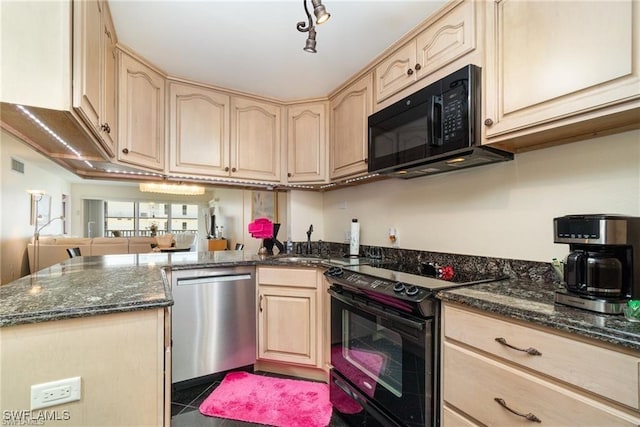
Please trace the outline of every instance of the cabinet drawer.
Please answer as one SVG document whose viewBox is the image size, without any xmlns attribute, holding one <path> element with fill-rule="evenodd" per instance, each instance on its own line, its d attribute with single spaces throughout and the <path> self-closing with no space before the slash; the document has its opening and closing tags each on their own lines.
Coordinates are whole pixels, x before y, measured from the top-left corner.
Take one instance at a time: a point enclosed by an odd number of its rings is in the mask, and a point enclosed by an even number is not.
<svg viewBox="0 0 640 427">
<path fill-rule="evenodd" d="M 444 314 L 444 334 L 446 338 L 455 340 L 490 353 L 510 361 L 598 394 L 636 409 L 639 409 L 639 374 L 640 358 L 531 328 L 445 305 Z M 509 344 L 521 349 L 536 348 L 542 355 L 531 355 L 523 351 L 514 350 L 496 341 L 496 338 L 502 338 Z"/>
<path fill-rule="evenodd" d="M 317 288 L 317 273 L 316 269 L 289 268 L 275 267 L 260 267 L 258 270 L 258 281 L 259 285 L 284 286 L 311 288 Z"/>
<path fill-rule="evenodd" d="M 542 425 L 555 426 L 638 426 L 640 419 L 574 392 L 493 360 L 451 343 L 444 343 L 444 358 L 445 362 L 443 391 L 444 399 L 448 404 L 462 409 L 472 417 L 485 425 L 502 426 L 533 425 L 531 421 L 510 412 L 494 399 L 502 399 L 509 408 L 522 414 L 532 414 L 541 420 Z"/>
<path fill-rule="evenodd" d="M 445 427 L 479 427 L 471 421 L 467 419 L 450 408 L 449 406 L 445 405 L 442 412 L 442 425 Z"/>
</svg>

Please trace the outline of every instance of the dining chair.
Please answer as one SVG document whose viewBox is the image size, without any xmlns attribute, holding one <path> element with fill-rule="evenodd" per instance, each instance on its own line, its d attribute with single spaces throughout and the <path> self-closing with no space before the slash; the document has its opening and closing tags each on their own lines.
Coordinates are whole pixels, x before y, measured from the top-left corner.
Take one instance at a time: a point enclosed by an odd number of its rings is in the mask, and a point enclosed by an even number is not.
<svg viewBox="0 0 640 427">
<path fill-rule="evenodd" d="M 71 248 L 67 248 L 66 250 L 70 258 L 75 258 L 73 257 L 81 256 L 81 251 L 79 247 L 73 247 Z"/>
</svg>

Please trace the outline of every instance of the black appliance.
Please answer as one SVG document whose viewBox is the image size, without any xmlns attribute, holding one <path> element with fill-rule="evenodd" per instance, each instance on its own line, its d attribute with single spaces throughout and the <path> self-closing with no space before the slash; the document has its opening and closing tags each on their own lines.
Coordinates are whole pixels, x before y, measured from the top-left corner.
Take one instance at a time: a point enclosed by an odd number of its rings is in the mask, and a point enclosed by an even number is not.
<svg viewBox="0 0 640 427">
<path fill-rule="evenodd" d="M 330 398 L 334 408 L 350 425 L 423 427 L 439 425 L 438 408 L 440 305 L 434 294 L 440 290 L 485 281 L 500 280 L 494 275 L 470 277 L 454 274 L 450 281 L 365 265 L 342 267 L 332 267 L 324 273 L 331 285 L 328 291 L 331 297 L 331 349 Z M 410 271 L 425 270 L 417 266 Z"/>
<path fill-rule="evenodd" d="M 473 65 L 469 65 L 438 81 L 437 81 L 368 117 L 368 169 L 370 173 L 390 174 L 396 177 L 406 179 L 435 174 L 513 159 L 512 153 L 481 145 L 480 117 L 481 105 L 480 89 L 481 85 L 481 69 Z"/>
<path fill-rule="evenodd" d="M 565 260 L 563 275 L 564 290 L 555 293 L 555 302 L 562 304 L 602 313 L 618 314 L 622 313 L 622 307 L 631 299 L 640 299 L 640 217 L 605 214 L 590 214 L 586 215 L 569 215 L 554 219 L 554 243 L 568 243 L 570 251 Z"/>
<path fill-rule="evenodd" d="M 279 253 L 285 253 L 285 249 L 283 244 L 277 239 L 277 235 L 279 231 L 281 224 L 279 223 L 273 223 L 273 236 L 270 238 L 263 239 L 263 245 L 267 251 L 267 255 L 274 255 L 273 249 L 274 245 L 278 248 Z"/>
</svg>

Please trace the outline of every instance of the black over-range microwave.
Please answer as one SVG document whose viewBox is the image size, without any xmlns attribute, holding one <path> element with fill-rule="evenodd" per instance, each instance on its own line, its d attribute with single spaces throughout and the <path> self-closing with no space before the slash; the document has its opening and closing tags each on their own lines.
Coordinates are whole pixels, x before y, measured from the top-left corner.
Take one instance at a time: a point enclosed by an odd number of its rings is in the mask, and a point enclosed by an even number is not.
<svg viewBox="0 0 640 427">
<path fill-rule="evenodd" d="M 513 159 L 513 154 L 490 147 L 480 145 L 481 69 L 473 65 L 469 65 L 437 81 L 372 115 L 368 119 L 369 134 L 368 139 L 368 172 L 373 173 L 389 174 L 405 179 L 451 171 L 474 166 Z"/>
</svg>

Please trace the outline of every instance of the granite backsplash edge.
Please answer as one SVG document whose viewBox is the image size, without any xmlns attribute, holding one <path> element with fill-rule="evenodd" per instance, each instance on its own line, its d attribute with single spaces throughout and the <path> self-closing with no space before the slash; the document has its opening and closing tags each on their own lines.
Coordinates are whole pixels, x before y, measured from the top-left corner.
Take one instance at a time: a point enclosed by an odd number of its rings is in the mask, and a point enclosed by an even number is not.
<svg viewBox="0 0 640 427">
<path fill-rule="evenodd" d="M 506 275 L 511 279 L 526 280 L 541 283 L 559 283 L 562 279 L 551 263 L 512 259 L 468 255 L 385 247 L 360 245 L 360 256 L 378 260 L 382 267 L 386 264 L 394 264 L 404 266 L 403 271 L 418 274 L 420 272 L 411 270 L 419 268 L 421 263 L 432 262 L 442 266 L 450 265 L 455 269 L 467 272 L 494 273 L 498 275 Z M 308 252 L 306 242 L 294 242 L 293 252 L 297 254 L 312 255 L 326 257 L 344 257 L 348 252 L 348 244 L 331 242 L 313 241 Z"/>
</svg>

